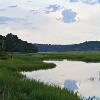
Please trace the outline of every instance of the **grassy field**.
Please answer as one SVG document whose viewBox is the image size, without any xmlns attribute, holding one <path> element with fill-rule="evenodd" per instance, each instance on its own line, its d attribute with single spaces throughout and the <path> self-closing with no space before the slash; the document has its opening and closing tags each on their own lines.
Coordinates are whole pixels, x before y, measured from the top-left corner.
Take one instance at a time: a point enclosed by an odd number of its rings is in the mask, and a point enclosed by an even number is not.
<svg viewBox="0 0 100 100">
<path fill-rule="evenodd" d="M 41 62 L 44 60 L 48 60 L 53 59 L 57 60 L 60 59 L 77 60 L 89 62 L 100 62 L 100 52 L 62 52 L 58 53 L 57 52 L 53 53 L 40 53 L 26 54 L 14 53 L 12 58 L 10 56 L 6 59 L 1 59 L 0 62 L 0 100 L 80 100 L 80 97 L 76 96 L 78 95 L 73 93 L 65 89 L 62 89 L 58 87 L 54 86 L 49 86 L 37 81 L 33 80 L 25 79 L 27 78 L 19 73 L 19 72 L 24 71 L 29 71 L 43 69 L 54 68 L 56 65 L 52 63 L 46 64 L 48 63 Z"/>
</svg>

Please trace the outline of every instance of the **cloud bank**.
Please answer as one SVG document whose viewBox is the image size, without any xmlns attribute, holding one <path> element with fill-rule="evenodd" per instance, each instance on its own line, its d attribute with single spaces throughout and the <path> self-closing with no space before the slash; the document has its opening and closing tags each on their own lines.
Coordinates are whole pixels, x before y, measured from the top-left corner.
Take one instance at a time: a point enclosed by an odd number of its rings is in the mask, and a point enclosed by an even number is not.
<svg viewBox="0 0 100 100">
<path fill-rule="evenodd" d="M 0 3 L 0 33 L 2 33 L 2 35 L 5 35 L 10 32 L 14 33 L 20 37 L 21 39 L 26 40 L 29 42 L 36 43 L 43 43 L 62 44 L 68 44 L 77 43 L 90 40 L 100 40 L 100 15 L 100 0 L 13 0 L 15 1 L 9 0 L 1 0 Z"/>
</svg>

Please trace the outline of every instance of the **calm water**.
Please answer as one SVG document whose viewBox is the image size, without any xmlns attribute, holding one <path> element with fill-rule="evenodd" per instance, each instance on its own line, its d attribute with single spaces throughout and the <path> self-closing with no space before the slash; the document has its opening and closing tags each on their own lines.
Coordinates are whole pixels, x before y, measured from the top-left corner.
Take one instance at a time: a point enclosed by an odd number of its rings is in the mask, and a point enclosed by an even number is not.
<svg viewBox="0 0 100 100">
<path fill-rule="evenodd" d="M 54 84 L 58 85 L 62 87 L 68 88 L 68 89 L 76 92 L 77 91 L 82 96 L 86 96 L 84 97 L 92 96 L 90 97 L 96 96 L 97 99 L 95 100 L 100 100 L 100 63 L 87 63 L 79 61 L 70 61 L 64 60 L 62 61 L 44 61 L 48 63 L 50 63 L 51 62 L 56 64 L 57 65 L 56 68 L 51 69 L 47 70 L 43 70 L 28 72 L 22 72 L 22 74 L 26 75 L 27 78 L 32 79 L 38 80 L 48 84 Z"/>
</svg>

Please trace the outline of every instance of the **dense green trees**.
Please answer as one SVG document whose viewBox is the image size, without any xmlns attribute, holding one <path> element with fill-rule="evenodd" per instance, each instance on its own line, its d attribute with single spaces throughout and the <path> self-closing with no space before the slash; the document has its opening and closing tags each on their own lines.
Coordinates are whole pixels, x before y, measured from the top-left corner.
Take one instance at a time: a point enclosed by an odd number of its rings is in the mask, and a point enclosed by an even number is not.
<svg viewBox="0 0 100 100">
<path fill-rule="evenodd" d="M 4 41 L 5 37 L 1 35 L 0 36 L 0 51 L 3 51 L 4 49 Z"/>
<path fill-rule="evenodd" d="M 0 51 L 14 52 L 37 52 L 38 51 L 36 45 L 35 44 L 27 43 L 27 41 L 23 41 L 16 36 L 18 35 L 12 35 L 14 34 L 10 33 L 8 34 L 4 37 L 5 36 L 0 35 Z"/>
</svg>

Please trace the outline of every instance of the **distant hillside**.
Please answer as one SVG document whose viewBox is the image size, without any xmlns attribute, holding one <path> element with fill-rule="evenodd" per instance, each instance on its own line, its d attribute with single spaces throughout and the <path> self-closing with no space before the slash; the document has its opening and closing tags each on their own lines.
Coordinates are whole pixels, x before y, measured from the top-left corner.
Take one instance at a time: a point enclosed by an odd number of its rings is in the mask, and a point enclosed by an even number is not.
<svg viewBox="0 0 100 100">
<path fill-rule="evenodd" d="M 14 52 L 37 52 L 38 50 L 35 44 L 29 43 L 26 41 L 24 41 L 18 38 L 17 35 L 14 35 L 10 33 L 11 34 L 8 34 L 5 36 L 0 35 L 0 51 Z"/>
<path fill-rule="evenodd" d="M 100 41 L 87 41 L 79 44 L 65 45 L 59 45 L 43 44 L 35 44 L 29 43 L 26 41 L 24 41 L 18 38 L 17 35 L 14 35 L 10 33 L 11 34 L 8 34 L 5 36 L 0 35 L 0 51 L 15 52 L 38 52 L 36 51 L 43 52 L 57 52 L 72 51 L 100 51 Z"/>
<path fill-rule="evenodd" d="M 65 45 L 58 45 L 44 44 L 37 44 L 37 45 L 39 52 L 51 52 L 55 51 L 59 52 L 68 51 L 100 51 L 100 41 L 87 41 L 79 44 Z"/>
</svg>

